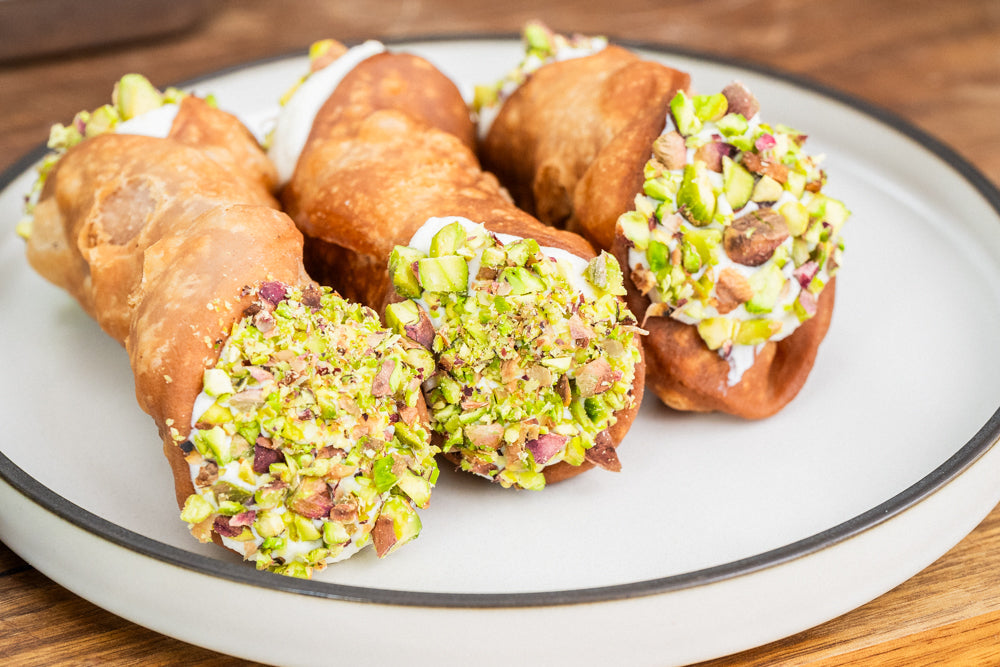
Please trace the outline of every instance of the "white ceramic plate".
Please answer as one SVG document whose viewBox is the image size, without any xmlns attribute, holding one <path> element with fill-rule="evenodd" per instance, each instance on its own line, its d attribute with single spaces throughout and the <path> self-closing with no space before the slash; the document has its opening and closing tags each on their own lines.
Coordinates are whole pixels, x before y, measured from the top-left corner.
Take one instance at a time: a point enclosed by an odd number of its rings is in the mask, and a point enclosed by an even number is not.
<svg viewBox="0 0 1000 667">
<path fill-rule="evenodd" d="M 194 543 L 177 516 L 169 473 L 152 423 L 135 405 L 127 359 L 70 298 L 31 272 L 13 230 L 38 151 L 5 175 L 0 203 L 0 339 L 6 352 L 0 399 L 5 428 L 0 444 L 0 538 L 49 577 L 103 607 L 168 635 L 233 655 L 286 665 L 336 661 L 460 664 L 475 654 L 479 663 L 676 664 L 720 656 L 790 635 L 861 605 L 917 573 L 959 541 L 1000 501 L 1000 453 L 992 446 L 1000 431 L 1000 356 L 985 353 L 989 332 L 1000 330 L 1000 193 L 948 148 L 876 109 L 784 75 L 646 47 L 644 55 L 689 70 L 699 91 L 712 91 L 739 77 L 757 94 L 767 117 L 806 130 L 811 150 L 828 154 L 829 191 L 853 208 L 834 321 L 813 373 L 798 398 L 778 416 L 752 424 L 724 416 L 678 414 L 648 399 L 620 452 L 625 469 L 618 475 L 596 470 L 538 493 L 512 492 L 451 472 L 443 473 L 419 539 L 382 562 L 368 552 L 305 582 L 257 572 L 227 552 Z M 302 57 L 243 66 L 195 84 L 254 124 L 270 115 L 281 92 L 305 70 Z M 462 85 L 494 79 L 519 58 L 515 40 L 431 40 L 395 46 L 425 55 Z"/>
</svg>

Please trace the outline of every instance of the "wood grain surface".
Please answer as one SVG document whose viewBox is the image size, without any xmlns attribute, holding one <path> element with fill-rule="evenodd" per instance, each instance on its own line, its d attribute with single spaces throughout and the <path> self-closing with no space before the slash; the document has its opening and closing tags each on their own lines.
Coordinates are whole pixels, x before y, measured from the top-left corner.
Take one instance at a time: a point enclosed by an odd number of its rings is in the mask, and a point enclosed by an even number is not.
<svg viewBox="0 0 1000 667">
<path fill-rule="evenodd" d="M 512 34 L 529 18 L 541 18 L 555 28 L 683 47 L 777 67 L 818 81 L 894 112 L 953 147 L 995 184 L 1000 183 L 1000 8 L 998 0 L 852 0 L 828 3 L 802 0 L 615 0 L 532 2 L 525 0 L 397 0 L 367 3 L 314 0 L 220 0 L 208 3 L 205 18 L 183 32 L 116 45 L 0 63 L 0 169 L 7 168 L 45 139 L 50 124 L 69 120 L 77 110 L 103 104 L 114 81 L 128 71 L 144 72 L 161 87 L 259 58 L 302 51 L 314 40 L 332 35 L 345 41 L 430 35 Z M 788 664 L 849 665 L 1000 664 L 1000 507 L 968 537 L 933 565 L 886 595 L 835 620 L 779 642 L 705 664 L 715 666 Z M 16 665 L 239 665 L 247 663 L 182 643 L 122 620 L 57 586 L 0 543 L 0 663 Z M 0 39 L 15 28 L 0 25 Z"/>
</svg>

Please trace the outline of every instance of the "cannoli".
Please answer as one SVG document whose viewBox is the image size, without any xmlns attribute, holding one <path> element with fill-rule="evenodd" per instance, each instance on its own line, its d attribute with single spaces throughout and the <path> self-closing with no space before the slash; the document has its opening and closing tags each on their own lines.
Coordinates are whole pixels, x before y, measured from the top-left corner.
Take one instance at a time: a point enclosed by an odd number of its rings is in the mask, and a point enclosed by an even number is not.
<svg viewBox="0 0 1000 667">
<path fill-rule="evenodd" d="M 144 78 L 132 76 L 119 84 L 113 105 L 79 115 L 70 127 L 56 127 L 51 144 L 58 150 L 42 164 L 43 180 L 30 199 L 28 220 L 22 227 L 30 263 L 46 278 L 69 291 L 129 355 L 139 404 L 156 422 L 173 475 L 180 514 L 198 539 L 226 545 L 263 570 L 304 577 L 371 544 L 382 557 L 416 536 L 421 526 L 415 508 L 426 506 L 438 471 L 420 384 L 433 365 L 430 353 L 382 327 L 375 312 L 316 285 L 303 271 L 301 235 L 270 193 L 277 176 L 252 135 L 232 116 L 191 95 L 158 93 Z"/>
<path fill-rule="evenodd" d="M 718 94 L 689 96 L 681 91 L 673 98 L 666 128 L 654 142 L 642 170 L 642 190 L 631 203 L 617 202 L 623 211 L 616 221 L 614 252 L 627 270 L 628 301 L 649 331 L 646 348 L 652 390 L 667 404 L 682 410 L 719 410 L 750 419 L 773 415 L 794 398 L 807 379 L 832 317 L 836 276 L 844 247 L 840 232 L 850 213 L 842 202 L 822 192 L 826 176 L 817 159 L 802 148 L 807 136 L 786 126 L 763 123 L 756 98 L 741 83 L 732 83 Z M 581 199 L 598 197 L 596 183 L 584 182 Z"/>
<path fill-rule="evenodd" d="M 512 487 L 538 489 L 596 465 L 613 471 L 621 468 L 616 449 L 634 418 L 643 392 L 640 328 L 624 304 L 621 269 L 609 253 L 598 254 L 578 235 L 545 226 L 513 205 L 493 176 L 482 171 L 471 148 L 473 129 L 467 108 L 454 84 L 425 61 L 413 55 L 378 53 L 359 60 L 347 51 L 350 67 L 327 92 L 280 199 L 306 236 L 307 255 L 325 265 L 310 269 L 347 293 L 354 293 L 374 306 L 384 305 L 387 323 L 435 355 L 438 370 L 424 384 L 436 442 L 463 469 Z M 445 120 L 428 113 L 427 109 L 451 111 Z M 271 152 L 287 150 L 272 143 Z"/>
<path fill-rule="evenodd" d="M 826 174 L 802 146 L 805 136 L 787 127 L 762 122 L 756 98 L 738 82 L 716 95 L 690 95 L 686 76 L 677 74 L 655 94 L 640 100 L 640 78 L 617 61 L 640 63 L 601 41 L 568 40 L 532 23 L 524 32 L 528 53 L 525 63 L 497 88 L 481 89 L 477 97 L 484 163 L 495 169 L 508 188 L 553 223 L 564 221 L 600 247 L 611 248 L 626 272 L 627 302 L 649 332 L 645 342 L 650 387 L 666 404 L 681 410 L 722 411 L 748 418 L 769 417 L 789 402 L 804 384 L 830 322 L 842 245 L 839 232 L 849 213 L 842 203 L 822 193 Z M 558 207 L 544 203 L 551 192 L 558 192 Z M 647 73 L 673 70 L 645 65 Z"/>
<path fill-rule="evenodd" d="M 610 225 L 594 215 L 578 215 L 576 193 L 581 180 L 591 177 L 595 160 L 606 150 L 616 150 L 624 143 L 636 147 L 648 146 L 661 131 L 670 100 L 677 91 L 689 87 L 688 74 L 642 58 L 627 50 L 607 42 L 603 37 L 557 35 L 539 23 L 528 23 L 524 32 L 525 60 L 495 84 L 476 86 L 473 108 L 478 117 L 479 155 L 485 169 L 497 175 L 519 206 L 547 224 L 577 232 L 601 249 L 610 249 L 614 231 L 613 217 Z M 619 181 L 601 180 L 610 189 L 637 192 L 641 184 L 640 175 L 628 173 Z M 600 206 L 601 202 L 586 202 L 585 206 Z"/>
</svg>

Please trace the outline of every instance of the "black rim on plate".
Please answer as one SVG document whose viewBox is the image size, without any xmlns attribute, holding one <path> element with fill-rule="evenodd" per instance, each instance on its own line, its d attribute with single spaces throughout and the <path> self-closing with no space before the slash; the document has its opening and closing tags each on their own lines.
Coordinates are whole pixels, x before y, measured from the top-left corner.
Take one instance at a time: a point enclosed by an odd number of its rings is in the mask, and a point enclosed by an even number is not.
<svg viewBox="0 0 1000 667">
<path fill-rule="evenodd" d="M 959 450 L 918 482 L 878 505 L 842 523 L 782 547 L 716 566 L 670 576 L 609 586 L 528 593 L 440 593 L 380 589 L 297 579 L 256 570 L 244 564 L 218 560 L 168 545 L 122 527 L 76 505 L 34 479 L 0 451 L 0 477 L 27 498 L 71 524 L 123 548 L 198 573 L 272 590 L 346 601 L 409 606 L 476 608 L 504 608 L 563 605 L 618 600 L 665 593 L 728 579 L 776 566 L 834 545 L 871 528 L 903 512 L 953 480 L 993 446 L 1000 435 L 1000 407 Z M 691 49 L 627 40 L 615 40 L 617 44 L 666 56 L 685 57 L 762 74 L 851 107 L 921 145 L 961 175 L 1000 215 L 1000 191 L 977 169 L 948 146 L 891 112 L 810 79 L 756 63 L 749 63 Z M 384 42 L 396 46 L 447 41 L 517 40 L 518 36 L 509 34 L 487 35 L 427 35 Z M 0 190 L 6 189 L 15 179 L 43 157 L 47 148 L 41 144 L 0 174 Z M 223 69 L 180 84 L 183 88 L 240 70 L 304 55 L 304 50 Z"/>
</svg>

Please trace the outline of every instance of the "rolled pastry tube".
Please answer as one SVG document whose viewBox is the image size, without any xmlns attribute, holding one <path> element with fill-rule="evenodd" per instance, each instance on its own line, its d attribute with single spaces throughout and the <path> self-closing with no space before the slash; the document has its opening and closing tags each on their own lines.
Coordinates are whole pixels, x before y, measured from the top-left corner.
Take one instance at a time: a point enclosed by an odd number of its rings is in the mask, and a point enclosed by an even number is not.
<svg viewBox="0 0 1000 667">
<path fill-rule="evenodd" d="M 482 171 L 470 147 L 471 121 L 454 84 L 421 59 L 411 55 L 379 53 L 354 65 L 323 104 L 281 200 L 324 265 L 314 268 L 340 290 L 386 308 L 386 319 L 399 331 L 434 354 L 439 368 L 424 385 L 437 442 L 459 467 L 511 487 L 536 489 L 597 465 L 614 471 L 621 467 L 615 449 L 632 423 L 642 397 L 643 377 L 639 328 L 619 296 L 624 293 L 619 266 L 609 253 L 598 254 L 578 235 L 545 226 L 512 204 L 493 176 Z M 428 98 L 454 113 L 445 123 L 423 112 Z"/>
<path fill-rule="evenodd" d="M 839 231 L 848 214 L 843 204 L 821 192 L 826 176 L 803 148 L 804 134 L 760 121 L 757 98 L 738 82 L 716 95 L 689 95 L 687 77 L 598 41 L 557 36 L 535 23 L 526 28 L 527 59 L 500 87 L 478 92 L 482 158 L 516 197 L 553 224 L 564 220 L 600 247 L 611 248 L 626 272 L 627 301 L 650 334 L 645 341 L 649 387 L 667 404 L 681 410 L 722 411 L 748 418 L 768 417 L 784 407 L 804 385 L 830 322 L 841 249 Z"/>
<path fill-rule="evenodd" d="M 689 87 L 688 74 L 642 58 L 629 51 L 608 43 L 607 39 L 556 35 L 539 23 L 530 23 L 524 31 L 526 58 L 497 84 L 478 86 L 473 104 L 478 116 L 479 155 L 485 169 L 497 175 L 519 206 L 538 217 L 542 222 L 582 234 L 596 247 L 610 250 L 617 213 L 609 215 L 599 198 L 578 193 L 585 182 L 596 180 L 604 191 L 635 193 L 641 186 L 641 172 L 615 173 L 615 181 L 600 172 L 602 153 L 632 150 L 645 155 L 648 146 L 662 130 L 669 103 L 676 91 Z"/>
<path fill-rule="evenodd" d="M 125 103 L 134 89 L 122 86 L 112 110 L 79 116 L 71 128 L 56 128 L 54 157 L 43 165 L 44 179 L 23 229 L 29 262 L 46 278 L 69 291 L 106 331 L 126 348 L 134 375 L 137 401 L 156 422 L 174 478 L 177 503 L 196 538 L 229 547 L 262 569 L 303 577 L 372 543 L 380 557 L 416 536 L 421 525 L 414 508 L 426 505 L 437 471 L 420 384 L 433 364 L 429 354 L 382 327 L 375 312 L 347 301 L 310 280 L 302 265 L 302 237 L 270 193 L 276 175 L 255 140 L 237 119 L 192 96 L 181 96 L 163 119 L 164 98 L 143 79 L 141 88 L 153 101 L 134 109 Z M 158 128 L 130 135 L 141 122 Z"/>
</svg>

